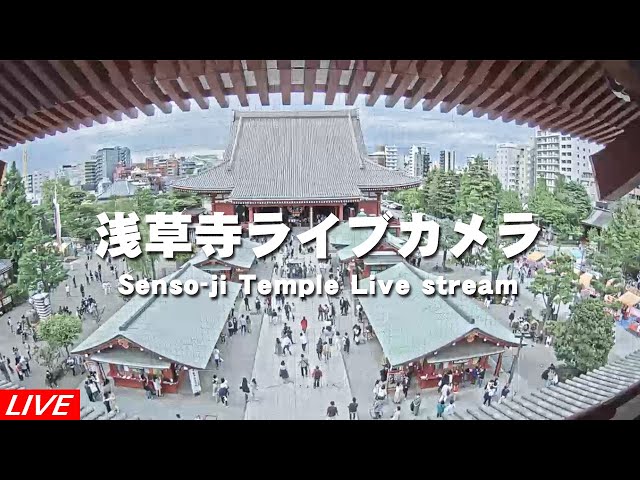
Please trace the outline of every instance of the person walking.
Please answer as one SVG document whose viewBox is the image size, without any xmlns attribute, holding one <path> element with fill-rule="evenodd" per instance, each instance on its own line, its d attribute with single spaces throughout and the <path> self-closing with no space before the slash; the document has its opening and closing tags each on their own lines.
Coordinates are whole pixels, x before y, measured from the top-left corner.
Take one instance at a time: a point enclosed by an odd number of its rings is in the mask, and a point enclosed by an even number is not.
<svg viewBox="0 0 640 480">
<path fill-rule="evenodd" d="M 70 293 L 70 287 L 67 283 L 65 286 L 66 297 L 70 297 L 71 296 Z"/>
<path fill-rule="evenodd" d="M 477 370 L 477 384 L 478 388 L 482 388 L 484 383 L 484 380 L 486 371 L 484 367 L 479 367 Z"/>
<path fill-rule="evenodd" d="M 279 337 L 276 337 L 275 342 L 275 349 L 274 353 L 279 356 L 282 356 L 283 352 L 282 343 Z"/>
<path fill-rule="evenodd" d="M 348 335 L 349 334 L 345 332 L 343 339 L 343 351 L 348 354 L 350 350 L 350 339 Z"/>
<path fill-rule="evenodd" d="M 445 409 L 445 403 L 443 400 L 439 400 L 437 404 L 437 413 L 436 418 L 443 418 L 443 414 Z"/>
<path fill-rule="evenodd" d="M 258 389 L 258 385 L 256 379 L 254 378 L 252 378 L 250 385 L 251 394 L 252 396 L 252 400 L 255 400 L 256 398 L 256 393 Z"/>
<path fill-rule="evenodd" d="M 416 394 L 411 404 L 411 410 L 413 413 L 413 415 L 417 417 L 419 414 L 420 407 L 422 399 L 421 398 L 420 393 L 416 393 Z"/>
<path fill-rule="evenodd" d="M 286 366 L 285 361 L 281 361 L 279 369 L 279 376 L 283 381 L 283 383 L 291 383 L 291 380 Z"/>
<path fill-rule="evenodd" d="M 328 342 L 324 342 L 322 348 L 323 354 L 325 361 L 328 361 L 331 356 L 331 350 L 329 345 Z"/>
<path fill-rule="evenodd" d="M 298 363 L 300 367 L 302 377 L 305 378 L 308 376 L 308 372 L 309 362 L 307 358 L 305 358 L 304 354 L 301 354 L 301 358 L 299 362 Z"/>
<path fill-rule="evenodd" d="M 224 405 L 228 407 L 228 392 L 229 394 L 228 385 L 223 377 L 221 381 L 220 385 L 218 389 L 218 395 L 220 400 Z"/>
<path fill-rule="evenodd" d="M 247 321 L 246 323 L 245 315 L 241 315 L 240 320 L 240 327 L 241 335 L 243 336 L 246 334 L 247 330 Z"/>
<path fill-rule="evenodd" d="M 154 388 L 157 396 L 162 398 L 162 385 L 161 378 L 158 376 L 154 376 L 153 381 Z"/>
<path fill-rule="evenodd" d="M 84 286 L 82 283 L 80 286 L 81 297 L 84 298 L 85 296 L 85 291 Z"/>
<path fill-rule="evenodd" d="M 391 418 L 393 420 L 400 420 L 401 411 L 401 407 L 402 406 L 398 405 Z"/>
<path fill-rule="evenodd" d="M 240 389 L 244 394 L 246 404 L 249 400 L 249 394 L 251 393 L 251 389 L 250 388 L 246 377 L 243 377 L 240 387 Z"/>
<path fill-rule="evenodd" d="M 103 403 L 105 406 L 107 414 L 111 412 L 112 408 L 111 407 L 111 402 L 110 393 L 108 392 L 107 391 L 104 395 L 103 399 Z"/>
<path fill-rule="evenodd" d="M 337 418 L 338 414 L 338 410 L 336 406 L 334 401 L 330 401 L 330 403 L 327 409 L 326 416 L 327 414 L 327 419 L 331 420 L 335 420 Z"/>
<path fill-rule="evenodd" d="M 323 372 L 321 371 L 319 366 L 316 366 L 312 373 L 313 381 L 314 379 L 313 387 L 314 389 L 320 387 L 320 381 L 323 375 Z"/>
<path fill-rule="evenodd" d="M 212 382 L 212 396 L 215 397 L 217 404 L 220 400 L 220 397 L 218 396 L 219 382 L 217 375 L 213 375 Z"/>
<path fill-rule="evenodd" d="M 451 395 L 449 399 L 448 404 L 445 408 L 443 414 L 443 416 L 447 416 L 452 414 L 455 410 L 455 396 Z"/>
<path fill-rule="evenodd" d="M 318 358 L 319 361 L 322 360 L 323 347 L 323 343 L 321 337 L 320 339 L 319 337 L 318 342 L 316 345 L 316 351 Z"/>
<path fill-rule="evenodd" d="M 357 414 L 358 404 L 355 396 L 354 398 L 353 396 L 352 401 L 348 406 L 349 418 L 349 420 L 357 420 Z"/>
<path fill-rule="evenodd" d="M 483 405 L 489 406 L 490 408 L 491 404 L 491 400 L 494 394 L 495 394 L 495 390 L 494 385 L 492 381 L 490 381 L 487 385 L 485 389 L 484 394 Z"/>
<path fill-rule="evenodd" d="M 498 401 L 498 404 L 501 404 L 503 400 L 506 400 L 508 395 L 510 391 L 509 386 L 509 384 L 508 383 L 503 386 L 500 397 Z"/>
<path fill-rule="evenodd" d="M 288 336 L 284 336 L 281 340 L 283 355 L 287 352 L 291 355 L 292 355 L 292 353 L 290 349 L 291 344 L 291 340 Z"/>
<path fill-rule="evenodd" d="M 301 332 L 300 335 L 300 341 L 303 353 L 304 352 L 306 352 L 306 349 L 308 341 L 307 337 L 305 333 L 306 332 Z"/>
<path fill-rule="evenodd" d="M 216 369 L 219 369 L 220 365 L 222 362 L 223 361 L 221 357 L 219 349 L 216 347 L 215 349 L 214 347 L 213 356 L 214 362 L 216 366 Z"/>
<path fill-rule="evenodd" d="M 308 322 L 305 316 L 304 315 L 300 323 L 302 331 L 305 335 L 308 327 Z"/>
<path fill-rule="evenodd" d="M 396 385 L 394 395 L 393 400 L 395 404 L 400 404 L 402 401 L 402 397 L 403 391 L 400 385 Z"/>
</svg>

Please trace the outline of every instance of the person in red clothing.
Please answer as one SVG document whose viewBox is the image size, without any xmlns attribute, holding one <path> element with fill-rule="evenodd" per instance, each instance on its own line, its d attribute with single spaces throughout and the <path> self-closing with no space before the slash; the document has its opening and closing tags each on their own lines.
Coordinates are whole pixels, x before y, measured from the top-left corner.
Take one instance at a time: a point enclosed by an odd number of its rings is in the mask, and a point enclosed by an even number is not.
<svg viewBox="0 0 640 480">
<path fill-rule="evenodd" d="M 301 323 L 301 329 L 305 334 L 308 326 L 308 322 L 306 318 L 306 317 L 303 316 L 303 317 L 300 323 Z"/>
</svg>

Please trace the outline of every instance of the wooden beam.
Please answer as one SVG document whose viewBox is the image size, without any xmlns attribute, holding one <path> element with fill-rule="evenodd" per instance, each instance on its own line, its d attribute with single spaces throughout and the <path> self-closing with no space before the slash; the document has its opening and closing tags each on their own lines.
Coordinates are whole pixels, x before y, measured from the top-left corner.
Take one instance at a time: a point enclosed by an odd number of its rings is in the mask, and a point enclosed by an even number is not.
<svg viewBox="0 0 640 480">
<path fill-rule="evenodd" d="M 205 60 L 205 71 L 204 75 L 212 95 L 222 108 L 228 108 L 229 104 L 225 94 L 225 89 L 218 70 L 215 60 Z"/>
<path fill-rule="evenodd" d="M 253 72 L 256 82 L 259 98 L 262 105 L 270 105 L 269 94 L 269 87 L 266 60 L 247 60 L 247 69 Z"/>
<path fill-rule="evenodd" d="M 362 91 L 364 82 L 367 72 L 363 60 L 356 60 L 349 84 L 347 88 L 346 105 L 353 106 L 358 96 Z"/>
<path fill-rule="evenodd" d="M 291 60 L 277 60 L 277 67 L 279 71 L 280 83 L 280 87 L 283 105 L 291 105 Z"/>
<path fill-rule="evenodd" d="M 416 60 L 399 60 L 395 61 L 392 61 L 392 72 L 398 74 L 390 91 L 385 100 L 385 106 L 388 108 L 394 107 L 402 97 L 406 95 L 408 87 L 417 78 L 416 64 Z"/>
<path fill-rule="evenodd" d="M 178 60 L 157 60 L 154 67 L 155 73 L 155 81 L 169 97 L 173 103 L 177 105 L 181 111 L 190 111 L 191 104 L 188 99 L 185 98 L 181 88 L 177 81 L 178 75 Z"/>
<path fill-rule="evenodd" d="M 131 71 L 133 78 L 133 83 L 138 87 L 145 97 L 153 103 L 163 113 L 168 114 L 172 112 L 172 106 L 168 99 L 155 82 L 152 61 L 142 60 L 130 60 Z"/>
<path fill-rule="evenodd" d="M 443 69 L 444 74 L 442 78 L 430 93 L 427 94 L 427 98 L 423 102 L 423 110 L 431 110 L 453 91 L 460 83 L 464 81 L 466 70 L 467 72 L 468 61 L 464 60 L 456 60 L 451 63 L 450 64 L 449 68 L 445 67 Z"/>
<path fill-rule="evenodd" d="M 201 109 L 209 109 L 209 102 L 199 77 L 200 75 L 204 75 L 204 60 L 179 60 L 179 77 L 191 96 Z"/>
</svg>

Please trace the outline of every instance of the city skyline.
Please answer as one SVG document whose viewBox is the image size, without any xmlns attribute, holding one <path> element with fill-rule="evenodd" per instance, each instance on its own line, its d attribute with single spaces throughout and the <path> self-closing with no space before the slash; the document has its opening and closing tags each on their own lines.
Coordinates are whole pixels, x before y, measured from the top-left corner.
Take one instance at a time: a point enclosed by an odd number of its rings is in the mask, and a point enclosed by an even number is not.
<svg viewBox="0 0 640 480">
<path fill-rule="evenodd" d="M 366 143 L 370 150 L 381 144 L 395 145 L 406 150 L 412 145 L 423 145 L 435 156 L 442 149 L 455 150 L 460 161 L 471 155 L 493 156 L 497 142 L 527 142 L 534 134 L 534 129 L 484 117 L 474 118 L 470 113 L 462 117 L 455 113 L 441 114 L 437 106 L 433 111 L 423 111 L 419 106 L 410 111 L 400 107 L 386 108 L 382 99 L 373 107 L 365 107 L 363 96 L 359 97 L 354 106 L 345 106 L 343 95 L 339 95 L 335 106 L 324 106 L 324 95 L 315 95 L 313 105 L 303 106 L 302 95 L 292 95 L 292 106 L 283 106 L 279 95 L 270 95 L 271 104 L 268 108 L 260 106 L 257 97 L 250 96 L 250 107 L 241 107 L 235 97 L 230 97 L 230 108 L 224 109 L 212 105 L 209 110 L 201 110 L 194 102 L 190 112 L 183 112 L 177 109 L 167 115 L 157 111 L 151 118 L 141 113 L 138 118 L 87 127 L 28 143 L 30 171 L 56 168 L 61 165 L 85 162 L 100 148 L 119 146 L 131 148 L 133 163 L 143 162 L 145 157 L 160 154 L 174 154 L 183 155 L 204 154 L 225 148 L 234 111 L 305 110 L 331 110 L 358 107 Z M 15 161 L 20 166 L 23 145 L 0 151 L 0 158 L 9 163 Z"/>
</svg>

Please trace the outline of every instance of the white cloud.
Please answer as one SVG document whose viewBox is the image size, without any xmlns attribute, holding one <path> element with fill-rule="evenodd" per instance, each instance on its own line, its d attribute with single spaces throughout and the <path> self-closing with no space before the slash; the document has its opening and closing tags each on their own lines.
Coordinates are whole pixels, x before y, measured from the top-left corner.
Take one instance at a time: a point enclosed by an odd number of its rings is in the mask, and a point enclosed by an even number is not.
<svg viewBox="0 0 640 480">
<path fill-rule="evenodd" d="M 394 144 L 400 147 L 407 147 L 413 144 L 428 145 L 434 157 L 441 148 L 458 150 L 458 158 L 462 159 L 469 155 L 480 153 L 493 157 L 496 142 L 525 142 L 534 134 L 532 129 L 485 118 L 475 118 L 470 114 L 461 117 L 454 112 L 446 114 L 440 113 L 438 105 L 431 111 L 424 111 L 419 105 L 411 110 L 404 109 L 402 100 L 393 108 L 385 108 L 383 99 L 379 100 L 374 107 L 365 107 L 365 96 L 360 96 L 353 107 L 345 107 L 345 95 L 338 95 L 334 106 L 324 106 L 325 94 L 315 94 L 313 104 L 305 107 L 302 94 L 292 94 L 292 106 L 283 106 L 280 94 L 273 94 L 269 97 L 271 105 L 266 107 L 261 106 L 257 95 L 249 96 L 249 107 L 241 107 L 236 97 L 229 97 L 230 108 L 222 110 L 212 98 L 209 110 L 201 110 L 193 101 L 190 112 L 182 112 L 174 105 L 173 112 L 168 115 L 156 110 L 155 115 L 148 117 L 141 112 L 136 120 L 124 117 L 121 122 L 110 121 L 104 125 L 96 124 L 92 127 L 40 139 L 29 143 L 30 170 L 39 169 L 50 169 L 62 164 L 81 162 L 87 159 L 100 148 L 118 145 L 130 147 L 135 161 L 140 161 L 146 156 L 162 153 L 176 153 L 183 154 L 204 153 L 226 147 L 233 110 L 293 110 L 359 108 L 366 144 L 371 148 L 378 144 Z M 2 160 L 20 162 L 22 154 L 22 145 L 0 152 Z"/>
</svg>

